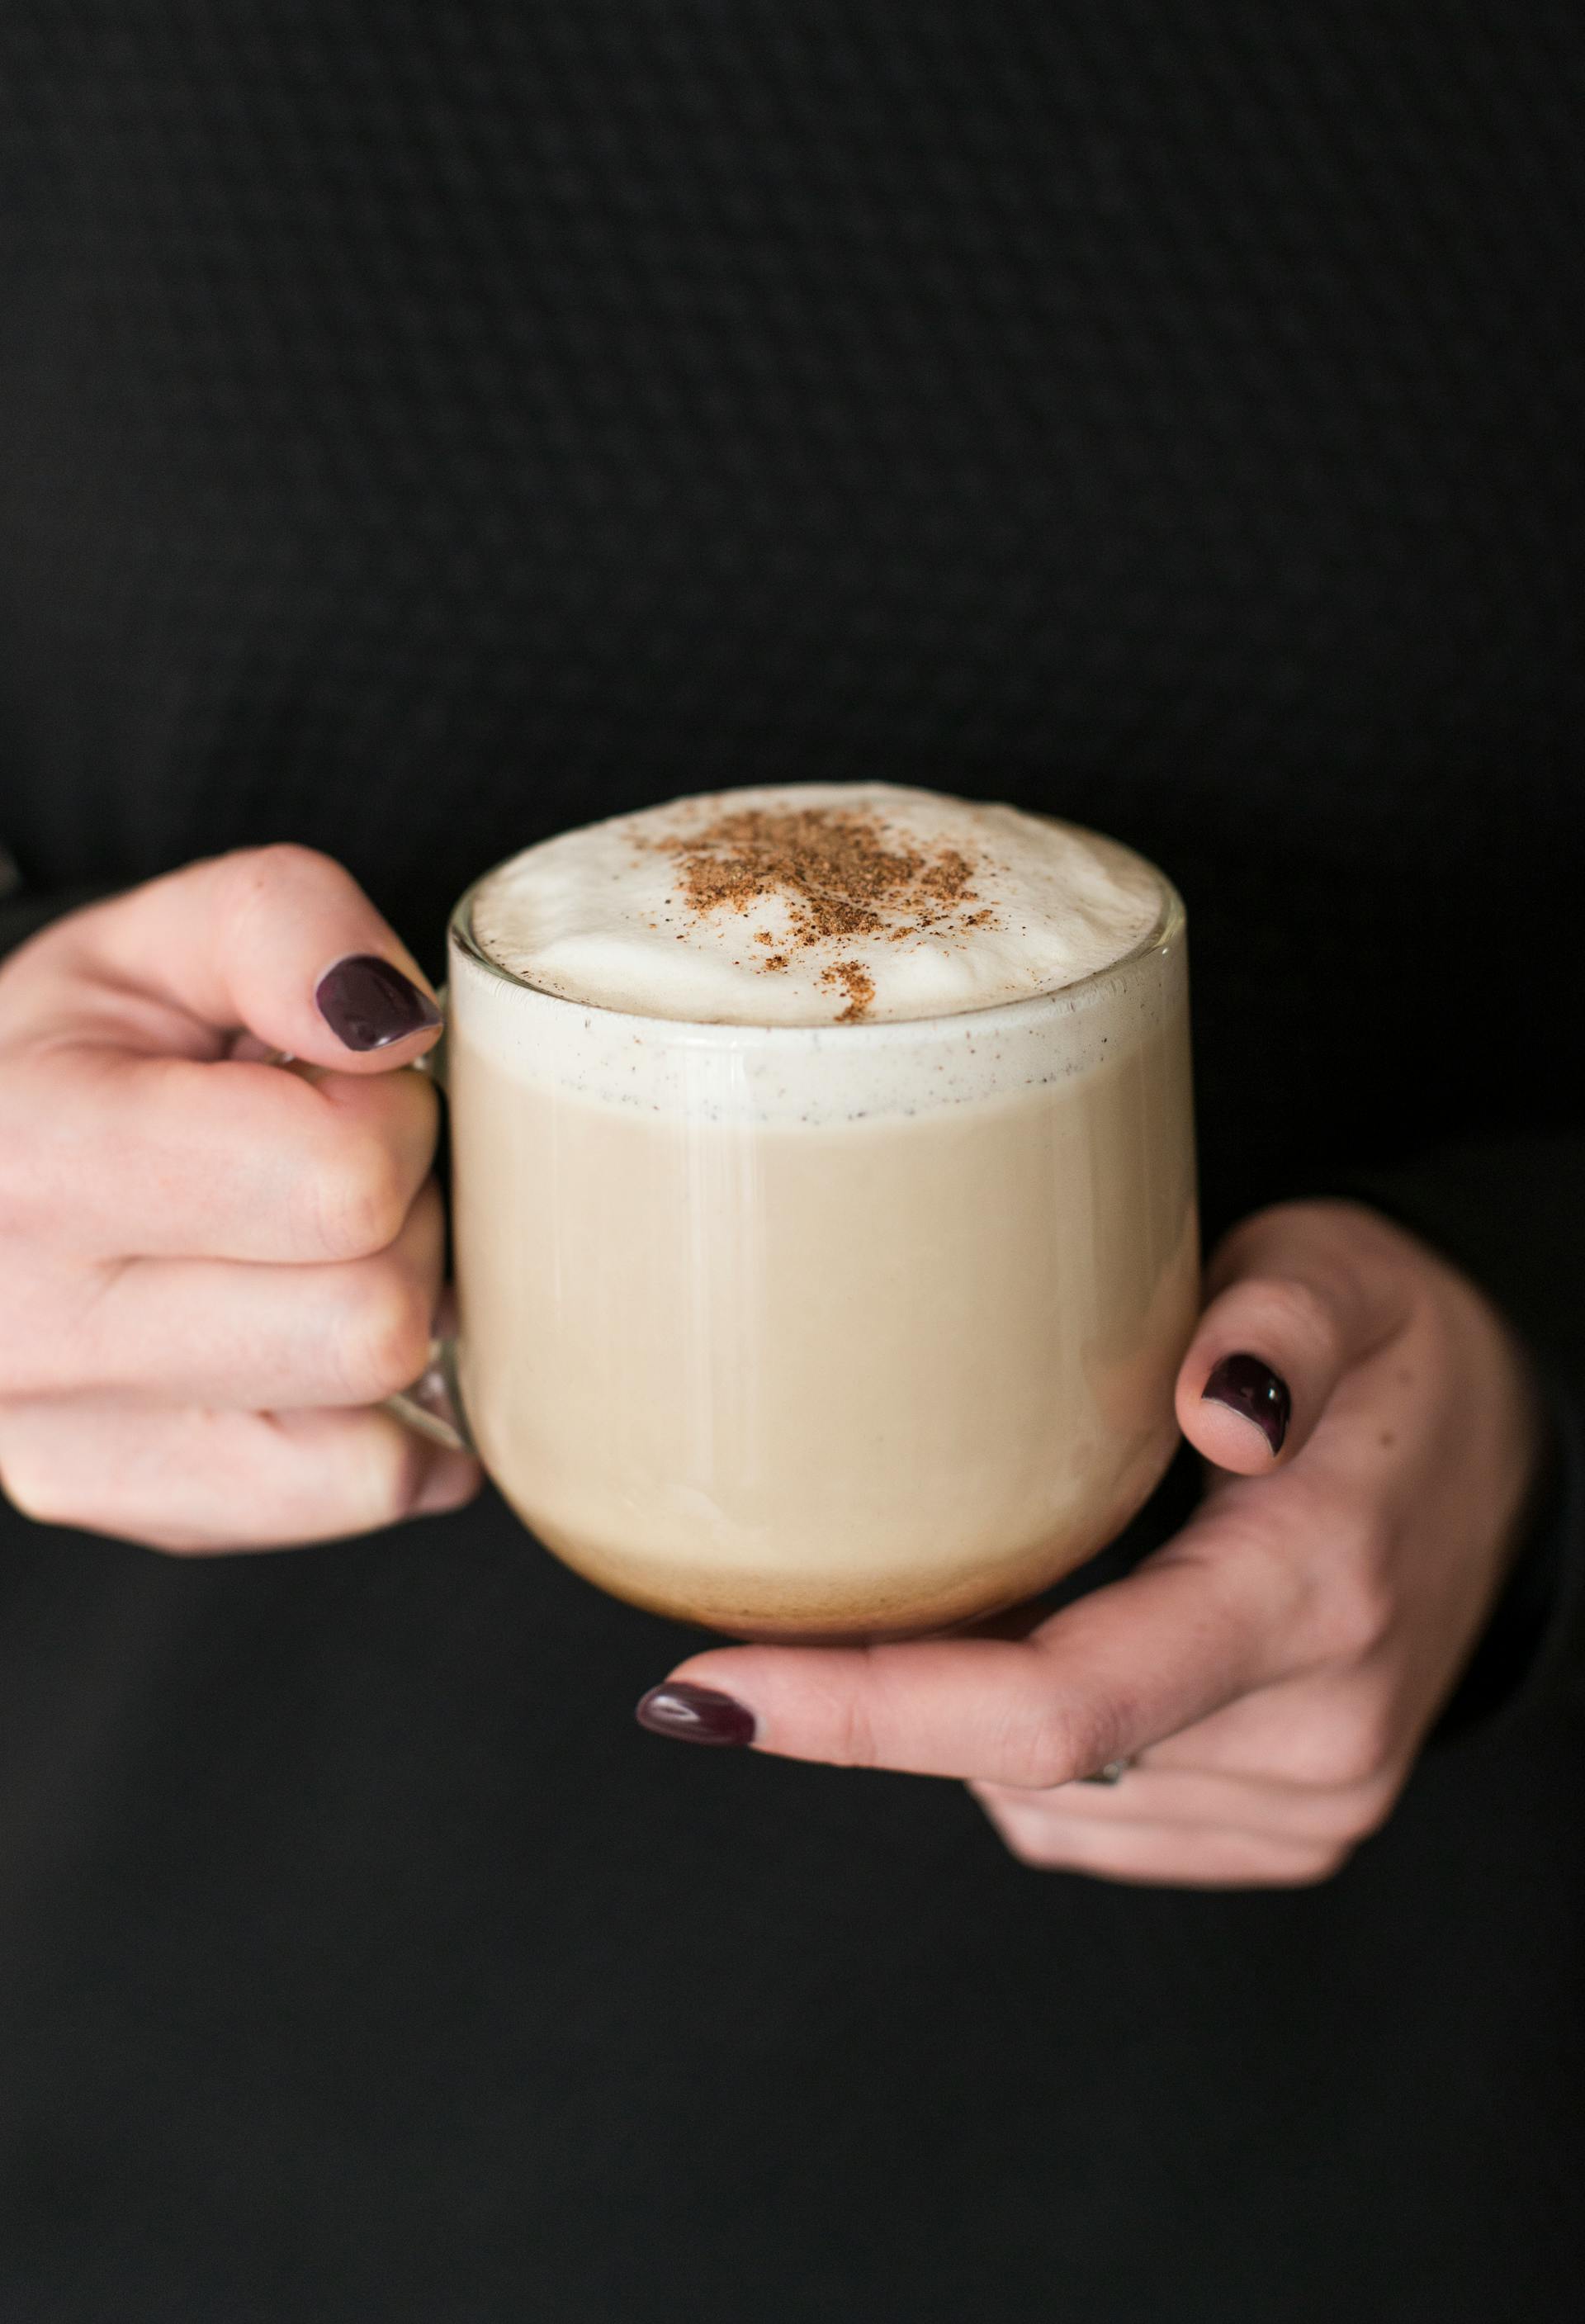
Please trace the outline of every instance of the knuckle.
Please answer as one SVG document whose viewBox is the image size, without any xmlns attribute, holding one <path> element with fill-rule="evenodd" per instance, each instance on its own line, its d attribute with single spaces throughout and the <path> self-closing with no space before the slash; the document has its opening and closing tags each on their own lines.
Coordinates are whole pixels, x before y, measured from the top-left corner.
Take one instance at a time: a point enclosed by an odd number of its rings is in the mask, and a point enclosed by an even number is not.
<svg viewBox="0 0 1585 2324">
<path fill-rule="evenodd" d="M 355 1403 L 376 1403 L 410 1385 L 424 1369 L 430 1340 L 430 1304 L 423 1286 L 404 1271 L 391 1266 L 371 1267 L 342 1318 L 337 1337 L 337 1370 L 343 1384 Z"/>
<path fill-rule="evenodd" d="M 375 1256 L 388 1248 L 400 1232 L 406 1215 L 407 1194 L 397 1155 L 388 1142 L 373 1135 L 346 1134 L 337 1139 L 334 1152 L 304 1175 L 310 1217 L 309 1234 L 316 1248 L 328 1259 L 357 1259 Z"/>
<path fill-rule="evenodd" d="M 1067 1704 L 1048 1701 L 1023 1706 L 1003 1727 L 996 1740 L 995 1779 L 1025 1790 L 1049 1790 L 1090 1775 L 1123 1754 L 1120 1738 L 1128 1721 L 1118 1704 Z"/>
</svg>

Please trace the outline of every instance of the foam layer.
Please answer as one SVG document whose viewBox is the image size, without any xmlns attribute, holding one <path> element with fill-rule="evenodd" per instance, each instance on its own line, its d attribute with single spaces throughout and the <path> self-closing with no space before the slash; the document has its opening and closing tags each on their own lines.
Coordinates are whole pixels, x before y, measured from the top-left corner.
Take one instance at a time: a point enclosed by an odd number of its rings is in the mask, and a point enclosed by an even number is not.
<svg viewBox="0 0 1585 2324">
<path fill-rule="evenodd" d="M 576 830 L 531 848 L 489 874 L 473 896 L 472 937 L 489 958 L 543 992 L 592 1007 L 701 1025 L 848 1027 L 958 1015 L 1061 991 L 1122 960 L 1161 920 L 1167 891 L 1157 872 L 1130 851 L 1098 835 L 1005 807 L 889 785 L 796 785 L 698 796 Z"/>
<path fill-rule="evenodd" d="M 453 927 L 447 1053 L 453 1089 L 475 1079 L 527 1084 L 574 1108 L 592 1104 L 664 1119 L 693 1131 L 706 1124 L 816 1131 L 1020 1099 L 1025 1093 L 1125 1067 L 1152 1041 L 1177 1038 L 1187 1010 L 1186 950 L 1182 904 L 1169 890 L 1152 940 L 1114 967 L 1058 991 L 999 1007 L 924 1020 L 795 1027 L 696 1024 L 572 1003 L 502 976 L 467 941 L 464 914 Z"/>
</svg>

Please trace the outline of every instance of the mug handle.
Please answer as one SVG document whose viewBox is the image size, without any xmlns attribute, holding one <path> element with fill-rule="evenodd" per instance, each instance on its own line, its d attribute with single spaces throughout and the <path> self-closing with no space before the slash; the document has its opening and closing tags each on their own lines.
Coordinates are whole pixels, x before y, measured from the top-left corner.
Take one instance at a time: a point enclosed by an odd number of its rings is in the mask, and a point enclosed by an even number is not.
<svg viewBox="0 0 1585 2324">
<path fill-rule="evenodd" d="M 424 1370 L 409 1388 L 383 1399 L 379 1408 L 387 1412 L 409 1428 L 447 1449 L 474 1452 L 475 1449 L 465 1426 L 456 1379 L 455 1334 L 431 1338 Z M 444 1094 L 447 1087 L 445 1064 L 446 1034 L 443 1029 L 439 1041 L 410 1068 L 429 1076 Z M 290 1053 L 269 1049 L 262 1060 L 290 1071 L 297 1062 Z M 448 989 L 443 984 L 437 994 L 444 1013 L 447 1004 Z"/>
<path fill-rule="evenodd" d="M 449 1449 L 472 1452 L 475 1450 L 466 1432 L 456 1376 L 456 1342 L 454 1336 L 431 1339 L 426 1369 L 408 1388 L 384 1399 L 381 1407 L 413 1431 Z"/>
<path fill-rule="evenodd" d="M 463 1414 L 456 1371 L 456 1342 L 454 1334 L 431 1338 L 425 1370 L 408 1388 L 384 1399 L 381 1407 L 417 1434 L 453 1450 L 475 1452 Z M 429 1076 L 444 1095 L 447 1089 L 445 1056 L 447 1035 L 445 1029 L 433 1047 L 415 1063 L 413 1069 Z M 448 1008 L 448 987 L 443 983 L 437 991 L 443 1014 Z"/>
</svg>

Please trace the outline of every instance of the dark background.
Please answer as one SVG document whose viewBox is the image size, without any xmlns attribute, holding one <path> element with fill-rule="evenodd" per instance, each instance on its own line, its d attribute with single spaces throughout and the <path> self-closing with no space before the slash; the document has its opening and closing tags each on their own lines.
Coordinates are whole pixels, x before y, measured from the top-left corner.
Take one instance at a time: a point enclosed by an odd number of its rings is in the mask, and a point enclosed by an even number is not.
<svg viewBox="0 0 1585 2324">
<path fill-rule="evenodd" d="M 1205 0 L 567 0 L 10 1 L 0 13 L 0 824 L 39 912 L 225 845 L 290 835 L 342 855 L 433 968 L 448 902 L 482 865 L 557 826 L 688 789 L 787 776 L 917 780 L 1089 819 L 1161 861 L 1190 902 L 1208 1214 L 1366 1180 L 1498 1289 L 1544 1358 L 1564 1430 L 1580 1382 L 1579 1081 L 1585 160 L 1579 11 L 1553 5 L 1207 5 Z M 8 2324 L 352 2324 L 1074 2318 L 1088 2324 L 1478 2324 L 1571 2316 L 1585 2266 L 1581 2217 L 1580 1521 L 1564 1517 L 1542 1563 L 1544 1621 L 1486 1718 L 1430 1756 L 1393 1823 L 1334 1884 L 1292 1895 L 1147 1893 L 1021 1869 L 956 1787 L 675 1750 L 631 1728 L 631 1704 L 692 1642 L 566 1576 L 490 1501 L 445 1524 L 299 1557 L 182 1565 L 0 1517 L 0 2306 Z M 1181 1473 L 1133 1545 L 1161 1537 L 1192 1480 Z"/>
</svg>

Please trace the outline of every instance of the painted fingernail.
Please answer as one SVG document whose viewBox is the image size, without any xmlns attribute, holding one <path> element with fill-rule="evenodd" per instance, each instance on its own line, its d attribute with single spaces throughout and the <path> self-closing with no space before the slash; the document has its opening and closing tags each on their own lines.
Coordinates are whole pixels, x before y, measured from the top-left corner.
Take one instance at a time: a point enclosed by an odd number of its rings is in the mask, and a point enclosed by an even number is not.
<svg viewBox="0 0 1585 2324">
<path fill-rule="evenodd" d="M 314 994 L 319 1011 L 338 1039 L 351 1050 L 364 1052 L 388 1046 L 412 1034 L 438 1028 L 443 1019 L 436 1004 L 394 965 L 376 955 L 352 954 L 335 964 L 321 978 Z"/>
<path fill-rule="evenodd" d="M 467 1454 L 440 1451 L 429 1469 L 412 1505 L 415 1516 L 447 1512 L 465 1505 L 477 1493 L 481 1480 L 478 1466 Z"/>
<path fill-rule="evenodd" d="M 1225 1357 L 1213 1367 L 1203 1391 L 1202 1401 L 1216 1401 L 1255 1424 L 1263 1431 L 1274 1456 L 1282 1449 L 1291 1417 L 1291 1394 L 1285 1381 L 1267 1363 L 1249 1353 L 1235 1353 Z"/>
<path fill-rule="evenodd" d="M 751 1743 L 755 1731 L 755 1717 L 744 1705 L 724 1692 L 684 1683 L 673 1683 L 650 1690 L 639 1702 L 635 1714 L 639 1723 L 651 1732 L 703 1745 L 737 1747 Z"/>
</svg>

